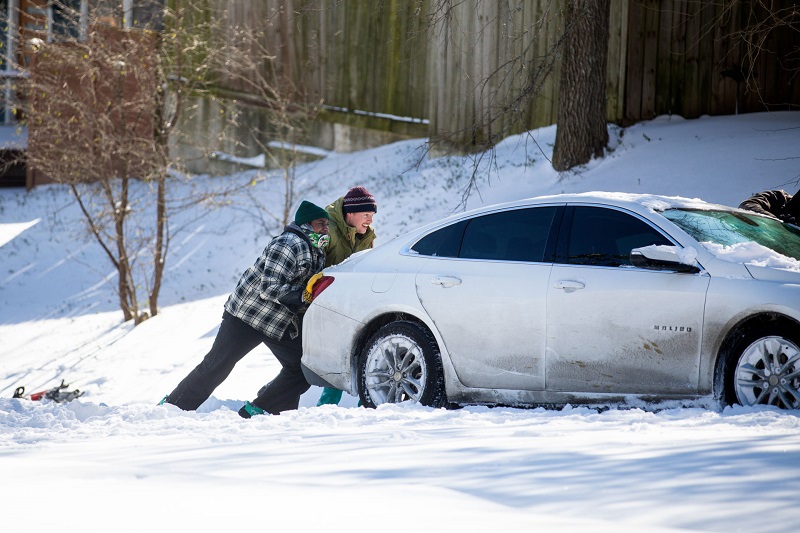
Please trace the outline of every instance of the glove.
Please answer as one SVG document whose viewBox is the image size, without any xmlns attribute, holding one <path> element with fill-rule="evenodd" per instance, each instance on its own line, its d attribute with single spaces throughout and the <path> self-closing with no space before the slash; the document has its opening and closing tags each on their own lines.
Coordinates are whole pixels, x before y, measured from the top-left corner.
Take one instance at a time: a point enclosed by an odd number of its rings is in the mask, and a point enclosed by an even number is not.
<svg viewBox="0 0 800 533">
<path fill-rule="evenodd" d="M 278 298 L 278 302 L 285 306 L 290 311 L 297 315 L 304 306 L 304 302 L 301 289 L 297 289 L 288 292 Z"/>
<path fill-rule="evenodd" d="M 303 300 L 308 303 L 312 302 L 314 297 L 313 292 L 313 288 L 316 282 L 323 277 L 323 272 L 318 272 L 311 277 L 307 283 L 304 291 L 303 292 Z"/>
<path fill-rule="evenodd" d="M 317 295 L 334 281 L 333 277 L 324 275 L 323 272 L 319 272 L 310 278 L 303 293 L 303 300 L 307 303 L 311 303 Z"/>
</svg>

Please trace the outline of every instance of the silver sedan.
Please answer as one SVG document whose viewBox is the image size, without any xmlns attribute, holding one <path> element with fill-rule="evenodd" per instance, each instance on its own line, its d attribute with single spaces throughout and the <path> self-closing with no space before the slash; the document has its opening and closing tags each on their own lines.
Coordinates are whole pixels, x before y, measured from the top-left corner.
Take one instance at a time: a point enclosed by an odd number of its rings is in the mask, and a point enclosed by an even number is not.
<svg viewBox="0 0 800 533">
<path fill-rule="evenodd" d="M 303 331 L 303 369 L 312 384 L 336 387 L 358 396 L 364 406 L 411 401 L 434 407 L 473 404 L 524 406 L 575 403 L 610 404 L 633 398 L 654 400 L 712 397 L 724 404 L 768 404 L 790 409 L 800 409 L 800 229 L 777 220 L 734 208 L 681 198 L 613 193 L 548 196 L 482 208 L 427 225 L 324 271 L 334 281 L 318 295 L 305 315 Z"/>
</svg>

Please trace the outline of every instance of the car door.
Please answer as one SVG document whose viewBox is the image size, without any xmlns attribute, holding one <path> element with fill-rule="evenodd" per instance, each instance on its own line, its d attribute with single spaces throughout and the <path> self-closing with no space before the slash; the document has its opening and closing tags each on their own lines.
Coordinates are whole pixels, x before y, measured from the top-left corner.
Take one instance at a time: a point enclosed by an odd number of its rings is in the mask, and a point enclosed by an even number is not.
<svg viewBox="0 0 800 533">
<path fill-rule="evenodd" d="M 551 265 L 544 260 L 554 218 L 559 210 L 556 206 L 517 209 L 484 215 L 458 223 L 428 237 L 433 241 L 445 241 L 449 251 L 440 246 L 435 252 L 427 251 L 433 256 L 417 275 L 416 282 L 419 299 L 441 335 L 459 380 L 468 387 L 525 390 L 539 390 L 544 387 L 545 301 Z"/>
<path fill-rule="evenodd" d="M 708 275 L 647 270 L 633 267 L 629 262 L 630 249 L 652 244 L 673 245 L 661 232 L 637 215 L 613 208 L 590 206 L 567 207 L 560 236 L 556 261 L 551 273 L 547 299 L 547 334 L 546 377 L 548 390 L 607 393 L 642 393 L 659 392 L 691 393 L 697 389 L 705 297 L 709 282 Z"/>
</svg>

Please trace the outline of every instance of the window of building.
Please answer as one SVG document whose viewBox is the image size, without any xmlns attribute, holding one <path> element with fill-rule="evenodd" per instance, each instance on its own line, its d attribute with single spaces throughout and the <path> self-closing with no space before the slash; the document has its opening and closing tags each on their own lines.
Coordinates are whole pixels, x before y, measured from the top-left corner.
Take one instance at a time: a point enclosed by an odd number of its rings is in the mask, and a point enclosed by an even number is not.
<svg viewBox="0 0 800 533">
<path fill-rule="evenodd" d="M 85 38 L 85 33 L 82 7 L 86 4 L 86 0 L 54 0 L 50 5 L 48 11 L 48 17 L 50 22 L 48 36 L 51 41 L 57 42 L 73 40 L 79 40 Z"/>
</svg>

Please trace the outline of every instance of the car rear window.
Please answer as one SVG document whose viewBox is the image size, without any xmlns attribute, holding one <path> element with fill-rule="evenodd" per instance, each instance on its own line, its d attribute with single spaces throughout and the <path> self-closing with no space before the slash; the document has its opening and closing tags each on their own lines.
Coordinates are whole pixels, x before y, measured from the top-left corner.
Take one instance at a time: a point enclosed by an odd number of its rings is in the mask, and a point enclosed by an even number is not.
<svg viewBox="0 0 800 533">
<path fill-rule="evenodd" d="M 543 261 L 547 241 L 558 207 L 546 206 L 544 207 L 513 209 L 460 221 L 435 231 L 419 240 L 410 249 L 422 255 L 470 259 L 539 262 Z"/>
<path fill-rule="evenodd" d="M 543 262 L 545 248 L 557 207 L 539 207 L 537 208 L 516 209 L 479 217 L 472 219 L 466 227 L 459 256 L 460 258 L 532 262 Z"/>
<path fill-rule="evenodd" d="M 447 226 L 427 235 L 410 248 L 421 255 L 444 257 L 458 257 L 458 253 L 460 248 L 464 230 L 468 221 L 461 221 L 454 224 Z"/>
</svg>

